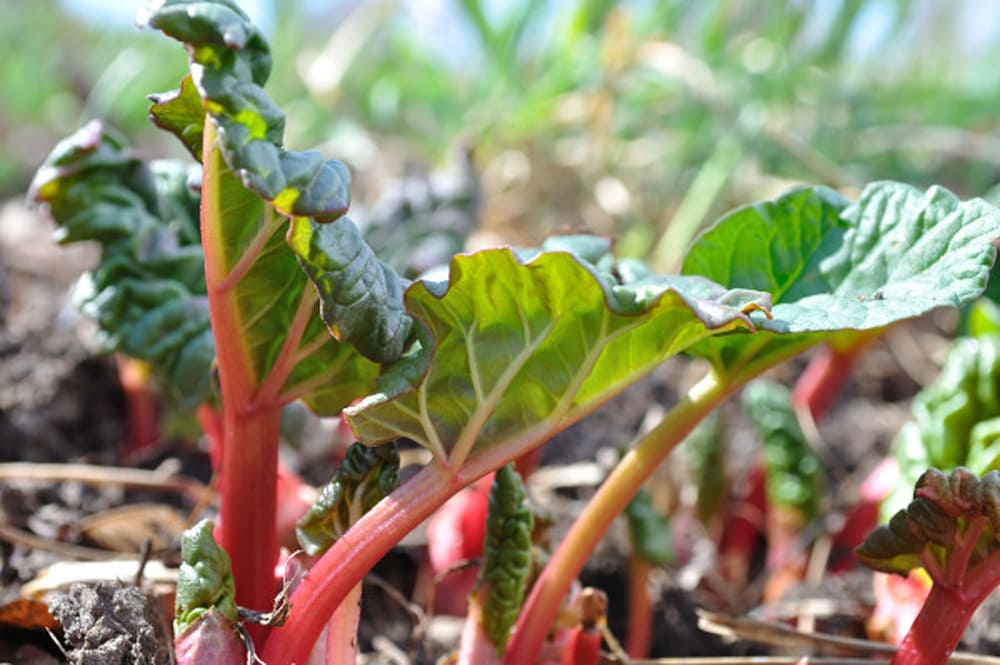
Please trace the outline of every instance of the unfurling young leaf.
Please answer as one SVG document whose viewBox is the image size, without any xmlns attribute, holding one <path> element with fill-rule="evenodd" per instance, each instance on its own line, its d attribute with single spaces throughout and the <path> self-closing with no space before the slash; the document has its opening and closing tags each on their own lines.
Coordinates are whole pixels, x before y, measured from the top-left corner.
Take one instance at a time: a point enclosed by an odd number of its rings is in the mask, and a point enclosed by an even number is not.
<svg viewBox="0 0 1000 665">
<path fill-rule="evenodd" d="M 214 524 L 208 520 L 203 520 L 182 534 L 182 562 L 178 572 L 175 607 L 175 633 L 180 636 L 209 611 L 213 611 L 230 622 L 233 629 L 238 623 L 238 610 L 235 599 L 235 590 L 229 555 L 215 541 L 213 535 Z"/>
<path fill-rule="evenodd" d="M 525 502 L 526 498 L 521 478 L 511 462 L 497 470 L 490 493 L 483 561 L 476 587 L 485 595 L 481 611 L 483 630 L 498 652 L 502 653 L 521 608 L 531 567 L 533 516 Z"/>
<path fill-rule="evenodd" d="M 355 522 L 398 485 L 399 456 L 394 445 L 385 445 L 372 448 L 356 443 L 349 447 L 346 456 L 329 483 L 323 487 L 317 500 L 307 513 L 299 520 L 296 531 L 298 541 L 307 554 L 316 556 L 323 553 Z"/>
<path fill-rule="evenodd" d="M 961 465 L 979 474 L 1000 468 L 1000 336 L 987 334 L 978 337 L 964 338 L 955 341 L 937 378 L 914 398 L 912 407 L 913 419 L 902 427 L 893 445 L 893 455 L 899 464 L 900 478 L 896 491 L 882 504 L 883 515 L 888 516 L 906 506 L 909 490 L 927 467 L 953 469 Z"/>
<path fill-rule="evenodd" d="M 949 473 L 930 468 L 919 479 L 909 506 L 895 515 L 886 526 L 879 527 L 855 552 L 865 564 L 879 571 L 906 576 L 910 570 L 923 566 L 933 582 L 929 595 L 893 659 L 893 665 L 928 665 L 945 662 L 957 644 L 977 607 L 1000 583 L 1000 471 L 990 471 L 981 477 L 962 466 Z"/>
</svg>

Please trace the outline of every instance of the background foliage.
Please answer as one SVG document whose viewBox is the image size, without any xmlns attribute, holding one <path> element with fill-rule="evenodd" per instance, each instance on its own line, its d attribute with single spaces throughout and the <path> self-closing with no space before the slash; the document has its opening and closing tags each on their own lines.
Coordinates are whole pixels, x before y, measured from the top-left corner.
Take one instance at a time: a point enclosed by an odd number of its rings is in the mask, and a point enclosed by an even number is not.
<svg viewBox="0 0 1000 665">
<path fill-rule="evenodd" d="M 391 186 L 387 178 L 453 163 L 460 149 L 472 148 L 484 192 L 481 231 L 532 244 L 552 230 L 588 230 L 617 236 L 621 253 L 652 257 L 660 269 L 677 269 L 683 247 L 700 225 L 736 204 L 771 195 L 801 181 L 832 185 L 854 196 L 856 184 L 890 177 L 923 187 L 939 182 L 964 197 L 989 193 L 1000 165 L 1000 141 L 994 136 L 1000 69 L 992 65 L 1000 54 L 1000 9 L 976 2 L 939 3 L 928 0 L 774 0 L 764 12 L 752 0 L 531 0 L 295 1 L 260 0 L 246 3 L 269 34 L 278 67 L 267 89 L 289 116 L 287 142 L 291 148 L 320 148 L 349 162 L 354 170 L 358 203 L 369 203 Z M 163 141 L 142 148 L 158 155 L 178 150 L 156 132 L 140 132 L 148 106 L 142 91 L 176 87 L 185 56 L 150 32 L 140 33 L 92 0 L 0 0 L 6 18 L 0 28 L 7 49 L 0 67 L 0 138 L 0 195 L 19 194 L 50 145 L 88 119 L 102 116 L 131 136 Z M 102 3 L 127 17 L 144 2 Z"/>
</svg>

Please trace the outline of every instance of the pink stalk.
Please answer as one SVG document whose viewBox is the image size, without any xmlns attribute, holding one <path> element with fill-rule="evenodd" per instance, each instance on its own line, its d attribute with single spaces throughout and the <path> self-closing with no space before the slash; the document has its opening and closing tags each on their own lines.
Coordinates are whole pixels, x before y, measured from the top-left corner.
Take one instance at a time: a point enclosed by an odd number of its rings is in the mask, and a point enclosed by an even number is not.
<svg viewBox="0 0 1000 665">
<path fill-rule="evenodd" d="M 256 406 L 254 400 L 257 383 L 248 349 L 242 343 L 242 326 L 233 283 L 223 252 L 225 239 L 221 221 L 225 204 L 221 199 L 220 173 L 228 169 L 217 148 L 215 125 L 209 119 L 204 126 L 204 177 L 201 216 L 207 291 L 223 405 L 222 485 L 219 527 L 220 543 L 232 559 L 238 605 L 260 611 L 270 611 L 275 591 L 274 572 L 278 549 L 275 531 L 277 466 L 280 405 Z M 250 630 L 256 641 L 260 641 L 264 631 L 255 627 Z"/>
<path fill-rule="evenodd" d="M 981 599 L 976 600 L 967 598 L 957 590 L 935 583 L 932 587 L 926 601 L 913 624 L 901 643 L 891 661 L 891 665 L 941 665 L 948 662 L 949 657 L 956 647 Z"/>
<path fill-rule="evenodd" d="M 359 624 L 361 607 L 362 584 L 358 583 L 352 588 L 334 613 L 328 624 L 325 645 L 325 657 L 324 664 L 329 665 L 339 665 L 355 663 L 357 654 L 357 633 Z"/>
<path fill-rule="evenodd" d="M 854 366 L 862 354 L 878 337 L 880 333 L 867 335 L 851 346 L 841 349 L 826 344 L 817 349 L 804 371 L 797 381 L 792 393 L 791 401 L 796 410 L 807 409 L 815 422 L 820 421 L 833 405 L 850 376 Z"/>
<path fill-rule="evenodd" d="M 219 615 L 214 609 L 210 609 L 206 614 L 201 617 L 182 634 L 177 637 L 175 647 L 175 657 L 177 665 L 246 665 L 246 651 L 242 642 L 237 635 L 236 628 L 229 620 Z"/>
<path fill-rule="evenodd" d="M 349 592 L 378 561 L 406 534 L 417 526 L 454 493 L 476 478 L 474 469 L 461 472 L 437 463 L 432 463 L 380 502 L 349 529 L 314 565 L 292 594 L 290 613 L 284 625 L 272 629 L 261 654 L 262 659 L 270 665 L 287 665 L 306 662 L 307 656 L 332 614 Z M 479 468 L 478 474 L 484 473 L 485 469 Z"/>
<path fill-rule="evenodd" d="M 510 665 L 520 665 L 535 662 L 568 591 L 602 536 L 617 516 L 622 513 L 637 490 L 684 437 L 737 387 L 738 383 L 729 383 L 713 373 L 691 389 L 682 401 L 672 408 L 658 425 L 629 451 L 601 486 L 584 512 L 571 528 L 536 582 L 521 614 L 507 648 L 504 662 Z"/>
<path fill-rule="evenodd" d="M 427 529 L 429 564 L 434 577 L 438 582 L 434 591 L 434 613 L 455 616 L 464 616 L 469 608 L 469 597 L 475 584 L 479 570 L 469 567 L 456 571 L 456 566 L 482 556 L 483 550 L 488 509 L 488 498 L 493 476 L 492 472 L 454 495 L 428 520 Z"/>
<path fill-rule="evenodd" d="M 650 564 L 637 555 L 632 555 L 629 560 L 629 587 L 628 594 L 627 627 L 625 649 L 629 657 L 635 659 L 643 659 L 648 657 L 652 641 L 653 611 L 649 588 Z"/>
<path fill-rule="evenodd" d="M 462 633 L 458 657 L 458 665 L 500 665 L 501 659 L 494 644 L 489 639 L 482 628 L 481 605 L 478 599 L 471 599 L 468 605 L 468 612 Z"/>
<path fill-rule="evenodd" d="M 934 582 L 924 604 L 891 661 L 891 665 L 939 665 L 946 662 L 956 647 L 978 606 L 1000 583 L 1000 551 L 994 552 L 969 568 L 970 558 L 987 523 L 987 517 L 980 515 L 972 518 L 963 532 L 956 535 L 946 564 L 942 567 L 934 554 L 928 548 L 920 555 L 925 568 Z"/>
</svg>

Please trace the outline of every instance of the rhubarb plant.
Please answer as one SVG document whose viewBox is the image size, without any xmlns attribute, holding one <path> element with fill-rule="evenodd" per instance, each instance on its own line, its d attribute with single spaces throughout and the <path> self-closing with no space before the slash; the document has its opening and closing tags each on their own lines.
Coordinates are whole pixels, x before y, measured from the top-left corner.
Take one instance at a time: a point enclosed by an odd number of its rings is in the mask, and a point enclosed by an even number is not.
<svg viewBox="0 0 1000 665">
<path fill-rule="evenodd" d="M 162 287 L 199 312 L 202 361 L 214 354 L 217 384 L 203 361 L 198 399 L 221 411 L 221 425 L 204 417 L 222 446 L 219 542 L 231 558 L 237 604 L 258 612 L 271 609 L 277 589 L 276 485 L 279 414 L 283 405 L 301 399 L 320 415 L 344 412 L 361 443 L 380 447 L 405 436 L 430 450 L 431 462 L 380 500 L 358 499 L 367 511 L 332 512 L 335 537 L 291 593 L 283 625 L 249 627 L 259 656 L 270 665 L 304 663 L 330 621 L 377 560 L 457 491 L 525 453 L 598 408 L 672 355 L 685 352 L 707 359 L 713 369 L 626 454 L 543 570 L 507 643 L 503 658 L 510 663 L 534 662 L 568 589 L 604 531 L 672 448 L 722 401 L 757 374 L 817 344 L 872 331 L 941 306 L 958 306 L 982 292 L 995 254 L 991 241 L 1000 234 L 1000 215 L 983 201 L 962 202 L 938 187 L 925 192 L 895 183 L 875 183 L 854 204 L 826 188 L 808 187 L 735 211 L 701 235 L 688 252 L 681 275 L 658 275 L 640 261 L 615 259 L 610 241 L 589 236 L 552 237 L 538 249 L 495 248 L 453 257 L 443 280 L 408 282 L 379 260 L 347 216 L 349 175 L 342 163 L 283 147 L 284 118 L 263 89 L 271 64 L 266 39 L 232 0 L 162 0 L 154 4 L 144 21 L 186 46 L 191 70 L 174 93 L 153 96 L 152 120 L 177 136 L 200 163 L 200 186 L 184 193 L 189 224 L 199 199 L 200 249 L 189 232 L 189 254 L 202 256 L 204 271 L 179 289 Z M 133 157 L 118 156 L 122 171 L 100 176 L 108 150 L 91 133 L 73 157 L 98 163 L 74 169 L 55 153 L 35 190 L 58 220 L 81 215 L 93 238 L 136 203 L 156 224 L 179 233 L 176 207 L 128 189 Z M 145 270 L 143 247 L 130 224 L 119 234 Z M 161 367 L 166 374 L 183 365 L 183 339 Z M 166 345 L 185 318 L 178 317 L 151 337 Z M 160 302 L 139 288 L 119 306 Z M 107 270 L 107 282 L 142 276 Z M 142 309 L 124 320 L 130 326 L 151 313 Z M 350 640 L 349 629 L 333 638 L 334 646 Z"/>
<path fill-rule="evenodd" d="M 872 534 L 857 550 L 858 558 L 876 570 L 905 576 L 911 571 L 921 567 L 928 573 L 933 583 L 928 597 L 893 658 L 892 665 L 934 665 L 945 662 L 958 643 L 976 608 L 1000 583 L 1000 471 L 991 471 L 980 477 L 963 466 L 947 473 L 931 468 L 918 479 L 910 504 Z"/>
</svg>

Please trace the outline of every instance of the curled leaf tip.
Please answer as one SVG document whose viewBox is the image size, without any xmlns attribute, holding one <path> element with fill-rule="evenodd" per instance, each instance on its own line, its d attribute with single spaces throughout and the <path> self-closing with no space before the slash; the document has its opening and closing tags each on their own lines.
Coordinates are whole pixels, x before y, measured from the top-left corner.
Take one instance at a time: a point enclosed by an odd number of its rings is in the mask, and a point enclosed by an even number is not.
<svg viewBox="0 0 1000 665">
<path fill-rule="evenodd" d="M 1000 546 L 996 536 L 1000 533 L 1000 471 L 990 471 L 980 478 L 967 469 L 960 467 L 949 473 L 931 468 L 920 477 L 914 492 L 914 498 L 907 508 L 896 513 L 887 525 L 878 528 L 855 552 L 860 560 L 876 570 L 905 575 L 911 570 L 924 564 L 924 557 L 930 556 L 938 560 L 950 556 L 956 545 L 958 535 L 963 533 L 975 522 L 988 525 L 985 537 L 979 541 L 979 546 L 963 555 L 970 557 L 967 564 L 975 564 Z"/>
<path fill-rule="evenodd" d="M 393 491 L 398 484 L 399 457 L 394 444 L 371 447 L 356 443 L 350 447 L 343 461 L 331 480 L 321 491 L 315 503 L 297 525 L 296 532 L 298 541 L 307 554 L 315 556 L 324 553 L 356 521 L 382 499 Z"/>
<path fill-rule="evenodd" d="M 163 0 L 152 5 L 146 16 L 146 24 L 187 45 L 192 64 L 192 79 L 218 131 L 220 147 L 227 161 L 246 187 L 256 192 L 286 215 L 310 217 L 323 224 L 338 219 L 348 210 L 350 177 L 346 166 L 335 160 L 325 160 L 319 153 L 289 151 L 282 147 L 285 117 L 262 88 L 270 73 L 272 62 L 269 45 L 261 32 L 235 3 L 228 0 Z"/>
</svg>

